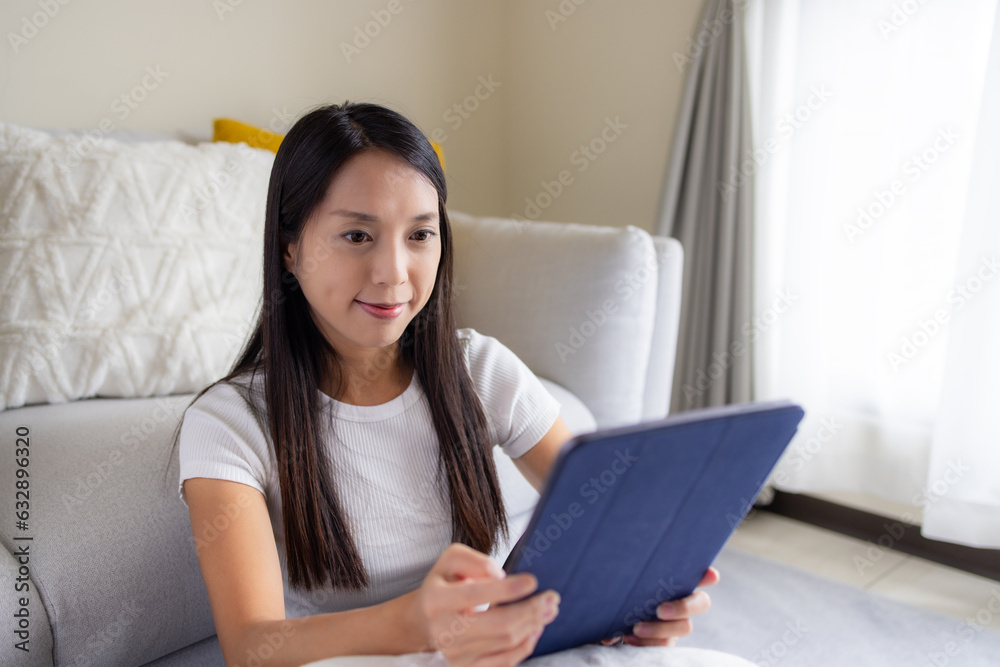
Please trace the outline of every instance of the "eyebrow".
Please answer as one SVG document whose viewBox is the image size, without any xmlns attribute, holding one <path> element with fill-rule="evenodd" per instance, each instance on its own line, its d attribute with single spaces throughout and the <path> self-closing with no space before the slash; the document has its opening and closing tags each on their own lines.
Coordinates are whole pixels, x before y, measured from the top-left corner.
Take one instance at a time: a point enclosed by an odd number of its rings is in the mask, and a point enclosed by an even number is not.
<svg viewBox="0 0 1000 667">
<path fill-rule="evenodd" d="M 379 219 L 375 216 L 365 213 L 339 209 L 332 212 L 332 215 L 349 218 L 356 221 L 363 222 L 379 222 Z M 437 212 L 427 212 L 413 217 L 413 221 L 437 221 L 439 216 Z"/>
</svg>

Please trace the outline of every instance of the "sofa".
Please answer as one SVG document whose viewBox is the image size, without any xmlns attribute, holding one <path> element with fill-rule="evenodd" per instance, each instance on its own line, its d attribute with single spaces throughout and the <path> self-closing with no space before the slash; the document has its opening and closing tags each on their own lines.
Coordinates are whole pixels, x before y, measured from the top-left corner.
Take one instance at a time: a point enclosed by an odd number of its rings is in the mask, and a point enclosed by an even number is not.
<svg viewBox="0 0 1000 667">
<path fill-rule="evenodd" d="M 171 438 L 195 391 L 229 367 L 248 329 L 259 294 L 259 218 L 271 154 L 241 145 L 217 146 L 165 137 L 123 137 L 106 134 L 44 135 L 0 125 L 0 255 L 6 262 L 0 320 L 0 371 L 4 395 L 0 422 L 3 462 L 0 473 L 4 518 L 0 523 L 0 617 L 4 619 L 1 665 L 223 665 L 186 509 L 178 497 L 178 469 Z M 498 338 L 527 363 L 562 406 L 562 415 L 574 433 L 664 417 L 669 401 L 679 318 L 682 251 L 675 239 L 657 238 L 634 226 L 599 226 L 477 217 L 453 211 L 458 324 Z M 523 529 L 538 495 L 497 448 L 503 494 L 515 537 Z M 73 292 L 114 259 L 116 251 L 131 258 L 132 276 L 118 288 Z M 152 337 L 182 319 L 185 325 L 171 333 L 170 345 Z M 177 244 L 197 234 L 209 234 L 192 251 Z M 201 289 L 183 287 L 192 278 L 223 281 Z M 30 348 L 44 335 L 49 343 L 41 356 Z M 59 318 L 59 337 L 44 328 Z M 238 295 L 239 304 L 226 304 L 225 294 Z M 186 208 L 169 198 L 191 199 Z M 90 306 L 69 308 L 75 298 Z"/>
</svg>

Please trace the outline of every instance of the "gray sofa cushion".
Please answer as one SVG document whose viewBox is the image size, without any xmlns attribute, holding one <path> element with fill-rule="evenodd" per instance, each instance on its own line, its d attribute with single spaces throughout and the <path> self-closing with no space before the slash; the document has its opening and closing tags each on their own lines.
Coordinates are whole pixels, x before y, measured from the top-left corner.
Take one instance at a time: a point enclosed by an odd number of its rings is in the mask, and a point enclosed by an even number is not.
<svg viewBox="0 0 1000 667">
<path fill-rule="evenodd" d="M 65 404 L 33 406 L 0 413 L 0 433 L 11 435 L 19 425 L 30 429 L 30 518 L 28 534 L 37 536 L 32 543 L 31 575 L 52 628 L 53 649 L 42 664 L 140 665 L 214 635 L 214 626 L 194 547 L 187 510 L 177 497 L 177 462 L 167 460 L 172 432 L 191 396 L 144 399 L 94 399 Z M 14 465 L 0 465 L 0 489 L 14 489 Z M 45 634 L 43 614 L 38 614 L 38 649 L 44 650 Z M 4 532 L 2 539 L 8 551 L 14 550 L 12 536 Z M 37 594 L 31 603 L 41 612 Z"/>
<path fill-rule="evenodd" d="M 517 222 L 508 219 L 478 218 L 449 210 L 455 241 L 456 313 L 459 327 L 472 327 L 503 342 L 538 375 L 549 379 L 581 398 L 601 428 L 639 422 L 647 415 L 645 400 L 646 379 L 650 366 L 656 320 L 659 272 L 657 248 L 650 234 L 636 227 L 603 227 L 569 223 Z M 671 267 L 677 262 L 680 254 L 673 253 Z M 661 367 L 666 359 L 659 356 L 655 359 Z M 664 247 L 663 255 L 674 252 Z"/>
<path fill-rule="evenodd" d="M 142 667 L 225 667 L 225 661 L 216 635 L 146 664 Z"/>
<path fill-rule="evenodd" d="M 4 618 L 5 631 L 4 643 L 0 647 L 0 665 L 45 666 L 52 664 L 52 634 L 47 614 L 36 586 L 30 578 L 26 581 L 22 580 L 21 565 L 7 550 L 15 551 L 27 542 L 15 542 L 5 533 L 2 540 L 6 549 L 0 550 L 0 589 L 4 590 L 0 598 L 0 618 Z M 13 494 L 13 484 L 7 483 L 6 477 L 13 466 L 0 466 L 0 477 L 4 477 L 4 489 Z M 38 550 L 34 540 L 30 541 L 27 567 L 29 571 L 34 567 L 33 560 Z M 24 614 L 23 609 L 27 609 L 27 629 L 20 630 L 22 617 L 14 614 Z M 27 651 L 16 648 L 15 643 L 21 644 L 27 638 L 27 643 L 22 645 Z M 20 603 L 22 597 L 29 603 L 23 608 Z M 15 631 L 28 633 L 26 635 L 13 635 Z M 29 590 L 23 592 L 20 587 L 26 584 Z"/>
</svg>

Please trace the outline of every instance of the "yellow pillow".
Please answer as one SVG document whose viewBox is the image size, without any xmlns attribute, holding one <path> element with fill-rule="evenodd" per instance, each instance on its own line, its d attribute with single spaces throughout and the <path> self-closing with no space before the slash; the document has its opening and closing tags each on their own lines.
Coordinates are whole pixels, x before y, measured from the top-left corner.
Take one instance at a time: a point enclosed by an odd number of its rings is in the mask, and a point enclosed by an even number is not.
<svg viewBox="0 0 1000 667">
<path fill-rule="evenodd" d="M 269 131 L 231 119 L 221 118 L 214 121 L 213 141 L 220 142 L 238 143 L 243 142 L 252 147 L 265 149 L 276 152 L 284 136 Z"/>
<path fill-rule="evenodd" d="M 265 149 L 276 152 L 284 136 L 272 132 L 265 129 L 240 122 L 232 119 L 222 118 L 214 120 L 213 141 L 220 142 L 238 143 L 242 142 L 247 143 L 250 147 Z M 434 141 L 430 142 L 437 155 L 443 170 L 445 169 L 445 159 L 442 147 Z"/>
<path fill-rule="evenodd" d="M 437 143 L 431 140 L 429 140 L 432 147 L 435 151 L 437 155 L 442 168 L 442 171 L 446 171 L 445 158 L 442 147 Z"/>
</svg>

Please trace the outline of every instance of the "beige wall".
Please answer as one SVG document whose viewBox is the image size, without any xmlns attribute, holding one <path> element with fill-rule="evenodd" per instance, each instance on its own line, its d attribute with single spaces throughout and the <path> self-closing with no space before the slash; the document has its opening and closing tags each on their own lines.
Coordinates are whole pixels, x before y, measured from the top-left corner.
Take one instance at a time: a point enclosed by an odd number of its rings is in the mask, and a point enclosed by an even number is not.
<svg viewBox="0 0 1000 667">
<path fill-rule="evenodd" d="M 542 219 L 617 225 L 633 224 L 652 231 L 655 223 L 661 187 L 684 78 L 671 54 L 686 49 L 688 36 L 694 34 L 702 6 L 701 0 L 588 0 L 559 22 L 545 11 L 574 3 L 518 1 L 512 7 L 506 42 L 511 83 L 505 117 L 509 145 L 506 157 L 505 214 L 532 217 L 527 198 L 543 205 L 547 200 L 543 181 L 551 185 L 564 170 L 572 180 L 541 214 Z M 628 127 L 606 133 L 614 142 L 604 142 L 605 119 L 618 120 Z M 580 150 L 593 141 L 602 154 Z"/>
<path fill-rule="evenodd" d="M 526 216 L 524 197 L 535 198 L 565 169 L 563 190 L 538 218 L 603 224 L 635 224 L 652 230 L 682 78 L 670 55 L 683 49 L 697 22 L 702 0 L 587 0 L 577 7 L 572 0 L 370 0 L 325 3 L 318 0 L 180 0 L 154 2 L 79 0 L 62 5 L 56 0 L 5 0 L 0 6 L 4 42 L 0 47 L 0 120 L 36 127 L 92 128 L 106 118 L 122 129 L 209 131 L 211 118 L 224 115 L 263 125 L 290 122 L 275 110 L 293 116 L 316 104 L 347 99 L 381 102 L 401 111 L 445 144 L 452 208 L 478 214 Z M 593 162 L 573 152 L 599 135 L 607 117 L 629 125 Z M 386 25 L 350 58 L 342 51 L 373 18 L 374 11 Z M 119 99 L 145 82 L 142 101 Z M 567 16 L 552 27 L 552 17 L 561 4 Z M 157 82 L 146 68 L 163 73 Z"/>
</svg>

